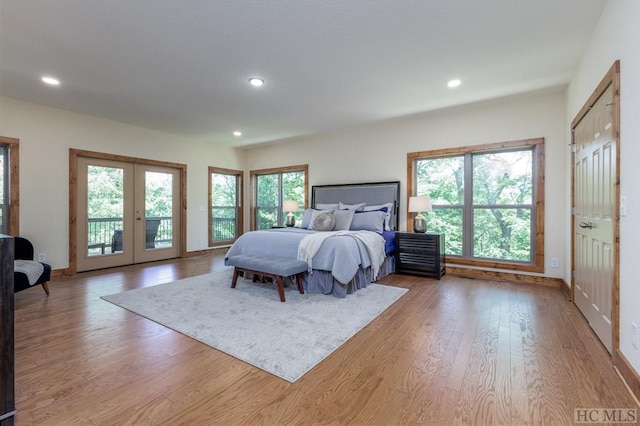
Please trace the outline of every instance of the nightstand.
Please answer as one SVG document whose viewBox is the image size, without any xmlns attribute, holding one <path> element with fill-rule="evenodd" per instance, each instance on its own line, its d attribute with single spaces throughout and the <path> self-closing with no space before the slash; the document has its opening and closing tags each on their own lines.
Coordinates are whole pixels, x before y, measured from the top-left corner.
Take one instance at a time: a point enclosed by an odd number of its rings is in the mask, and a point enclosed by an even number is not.
<svg viewBox="0 0 640 426">
<path fill-rule="evenodd" d="M 440 279 L 445 273 L 444 234 L 431 232 L 423 233 L 396 232 L 396 252 L 395 256 L 396 262 L 396 273 L 418 275 L 434 277 Z"/>
</svg>

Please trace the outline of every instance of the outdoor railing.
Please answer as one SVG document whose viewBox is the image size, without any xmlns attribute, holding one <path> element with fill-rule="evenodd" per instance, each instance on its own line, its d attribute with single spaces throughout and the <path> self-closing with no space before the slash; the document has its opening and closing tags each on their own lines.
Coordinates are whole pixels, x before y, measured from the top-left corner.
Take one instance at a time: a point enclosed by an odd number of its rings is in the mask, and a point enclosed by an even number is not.
<svg viewBox="0 0 640 426">
<path fill-rule="evenodd" d="M 91 255 L 102 254 L 103 247 L 105 254 L 112 253 L 112 244 L 114 236 L 123 229 L 123 218 L 92 218 L 88 220 L 88 248 Z M 214 218 L 212 222 L 214 241 L 220 241 L 233 240 L 236 235 L 236 218 Z M 160 220 L 160 222 L 154 242 L 156 248 L 160 248 L 170 246 L 173 240 L 172 235 L 173 231 L 172 226 L 173 222 L 171 217 L 147 217 L 146 220 Z"/>
<path fill-rule="evenodd" d="M 213 237 L 213 241 L 222 241 L 231 240 L 236 237 L 236 218 L 216 218 L 214 217 L 212 221 Z"/>
<path fill-rule="evenodd" d="M 89 250 L 102 250 L 99 252 L 92 252 L 91 254 L 112 253 L 112 243 L 117 232 L 121 232 L 123 228 L 123 218 L 90 218 L 88 221 L 88 227 L 87 234 Z M 172 217 L 147 217 L 146 220 L 161 220 L 154 241 L 156 248 L 171 246 L 172 240 Z"/>
</svg>

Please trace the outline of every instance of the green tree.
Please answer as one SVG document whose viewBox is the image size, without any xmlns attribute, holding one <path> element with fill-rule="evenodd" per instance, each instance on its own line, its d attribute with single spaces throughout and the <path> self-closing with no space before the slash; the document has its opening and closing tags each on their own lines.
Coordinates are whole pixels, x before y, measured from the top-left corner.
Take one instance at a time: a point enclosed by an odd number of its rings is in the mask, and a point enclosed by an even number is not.
<svg viewBox="0 0 640 426">
<path fill-rule="evenodd" d="M 257 229 L 265 229 L 270 228 L 275 225 L 282 225 L 285 214 L 282 209 L 282 202 L 285 200 L 296 200 L 301 208 L 298 212 L 294 213 L 297 221 L 301 221 L 302 215 L 302 206 L 304 206 L 305 196 L 305 171 L 292 171 L 288 172 L 258 175 L 256 179 L 257 187 L 256 195 L 257 215 Z"/>
<path fill-rule="evenodd" d="M 214 172 L 211 176 L 212 194 L 212 236 L 214 241 L 222 241 L 234 239 L 237 235 L 237 204 L 238 190 L 237 186 L 238 178 L 235 174 L 221 173 Z"/>
<path fill-rule="evenodd" d="M 416 179 L 417 195 L 430 195 L 433 205 L 433 212 L 427 214 L 427 226 L 429 230 L 445 233 L 446 253 L 456 255 L 463 255 L 467 251 L 463 246 L 464 237 L 465 181 L 472 182 L 472 206 L 465 206 L 471 208 L 472 246 L 469 251 L 473 257 L 523 261 L 531 261 L 532 201 L 533 197 L 532 150 L 524 150 L 475 154 L 467 154 L 472 170 L 465 170 L 465 155 L 437 158 L 421 159 L 416 161 Z M 465 180 L 466 174 L 470 174 L 469 179 Z"/>
<path fill-rule="evenodd" d="M 88 204 L 88 218 L 122 218 L 124 210 L 123 183 L 124 179 L 124 173 L 123 169 L 119 168 L 89 165 L 87 172 L 88 192 L 87 196 Z"/>
</svg>

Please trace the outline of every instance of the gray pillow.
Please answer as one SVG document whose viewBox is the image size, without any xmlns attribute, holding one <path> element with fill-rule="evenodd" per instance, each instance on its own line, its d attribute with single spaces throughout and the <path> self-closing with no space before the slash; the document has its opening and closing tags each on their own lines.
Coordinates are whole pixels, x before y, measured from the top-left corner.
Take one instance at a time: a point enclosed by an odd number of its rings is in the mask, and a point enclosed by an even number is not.
<svg viewBox="0 0 640 426">
<path fill-rule="evenodd" d="M 390 223 L 391 216 L 394 203 L 384 203 L 386 204 L 376 205 L 369 205 L 365 206 L 364 211 L 371 211 L 378 210 L 382 208 L 387 208 L 387 211 L 385 220 L 384 229 L 388 231 L 391 230 Z"/>
<path fill-rule="evenodd" d="M 386 214 L 384 211 L 364 211 L 362 212 L 355 212 L 351 225 L 350 230 L 367 230 L 379 233 L 382 233 L 384 229 L 384 225 Z"/>
<path fill-rule="evenodd" d="M 335 224 L 333 228 L 334 231 L 343 230 L 349 230 L 354 216 L 355 212 L 354 210 L 334 210 L 333 215 L 335 219 Z"/>
<path fill-rule="evenodd" d="M 303 213 L 302 223 L 301 224 L 301 228 L 306 229 L 308 229 L 310 225 L 313 212 L 313 209 L 305 209 Z"/>
<path fill-rule="evenodd" d="M 331 212 L 327 212 L 317 215 L 313 222 L 313 229 L 319 231 L 329 231 L 333 230 L 335 223 L 335 218 L 332 210 Z"/>
</svg>

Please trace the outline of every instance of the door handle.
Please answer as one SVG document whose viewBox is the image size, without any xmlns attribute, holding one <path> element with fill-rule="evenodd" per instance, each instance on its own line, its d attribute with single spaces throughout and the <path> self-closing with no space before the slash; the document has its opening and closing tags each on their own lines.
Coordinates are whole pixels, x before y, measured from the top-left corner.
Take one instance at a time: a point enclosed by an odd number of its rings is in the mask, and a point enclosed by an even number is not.
<svg viewBox="0 0 640 426">
<path fill-rule="evenodd" d="M 590 222 L 580 222 L 578 226 L 584 229 L 591 229 L 595 226 L 592 222 L 588 221 Z"/>
</svg>

